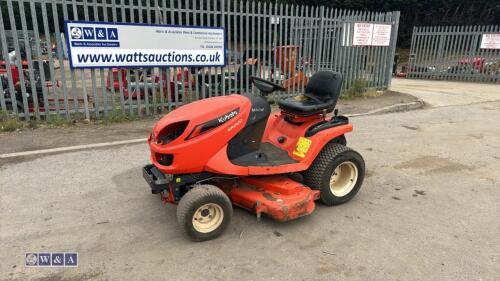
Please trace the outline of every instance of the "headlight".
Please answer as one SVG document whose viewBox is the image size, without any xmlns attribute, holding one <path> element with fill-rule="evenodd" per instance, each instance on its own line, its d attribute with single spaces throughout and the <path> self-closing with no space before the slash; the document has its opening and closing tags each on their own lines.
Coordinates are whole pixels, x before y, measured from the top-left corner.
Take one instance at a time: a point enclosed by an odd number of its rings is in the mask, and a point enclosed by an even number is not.
<svg viewBox="0 0 500 281">
<path fill-rule="evenodd" d="M 181 122 L 176 122 L 168 125 L 159 132 L 158 136 L 154 136 L 154 133 L 151 134 L 151 141 L 157 144 L 167 144 L 173 141 L 183 134 L 189 122 L 190 121 L 179 121 Z"/>
</svg>

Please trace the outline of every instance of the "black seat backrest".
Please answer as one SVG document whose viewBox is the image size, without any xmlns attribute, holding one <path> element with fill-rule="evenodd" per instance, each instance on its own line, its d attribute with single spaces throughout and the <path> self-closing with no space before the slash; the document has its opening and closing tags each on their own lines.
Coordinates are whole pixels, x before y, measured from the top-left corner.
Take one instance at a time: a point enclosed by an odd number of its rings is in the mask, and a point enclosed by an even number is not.
<svg viewBox="0 0 500 281">
<path fill-rule="evenodd" d="M 319 71 L 314 74 L 310 79 L 306 87 L 304 96 L 310 97 L 314 100 L 319 100 L 323 102 L 331 102 L 335 105 L 337 101 L 340 94 L 343 76 L 340 73 L 331 71 Z"/>
</svg>

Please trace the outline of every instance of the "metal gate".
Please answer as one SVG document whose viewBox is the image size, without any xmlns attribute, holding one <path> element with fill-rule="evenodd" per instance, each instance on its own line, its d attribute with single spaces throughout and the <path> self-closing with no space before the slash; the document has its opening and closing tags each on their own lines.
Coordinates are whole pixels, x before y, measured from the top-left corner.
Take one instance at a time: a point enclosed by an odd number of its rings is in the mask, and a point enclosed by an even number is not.
<svg viewBox="0 0 500 281">
<path fill-rule="evenodd" d="M 164 113 L 175 107 L 193 100 L 253 90 L 248 80 L 249 76 L 255 75 L 286 85 L 287 91 L 277 94 L 277 98 L 294 95 L 303 90 L 307 80 L 315 71 L 328 69 L 341 72 L 344 76 L 344 89 L 351 87 L 358 80 L 364 80 L 367 86 L 381 89 L 389 87 L 400 12 L 381 13 L 340 10 L 321 6 L 315 7 L 251 1 L 214 0 L 17 0 L 1 1 L 0 26 L 1 59 L 0 74 L 4 74 L 8 83 L 0 86 L 0 98 L 1 110 L 17 118 L 32 119 L 46 119 L 50 116 L 72 119 L 100 119 L 124 113 L 131 116 Z M 64 20 L 75 20 L 204 26 L 225 26 L 228 50 L 228 64 L 224 67 L 186 68 L 97 69 L 75 70 L 69 68 L 62 26 Z M 355 22 L 383 23 L 392 25 L 390 46 L 352 46 L 352 36 Z M 17 76 L 13 68 L 22 69 Z"/>
<path fill-rule="evenodd" d="M 500 34 L 500 26 L 435 26 L 433 27 L 414 27 L 411 44 L 410 57 L 407 72 L 409 78 L 452 80 L 500 83 L 500 49 L 488 46 L 483 41 L 483 35 Z"/>
</svg>

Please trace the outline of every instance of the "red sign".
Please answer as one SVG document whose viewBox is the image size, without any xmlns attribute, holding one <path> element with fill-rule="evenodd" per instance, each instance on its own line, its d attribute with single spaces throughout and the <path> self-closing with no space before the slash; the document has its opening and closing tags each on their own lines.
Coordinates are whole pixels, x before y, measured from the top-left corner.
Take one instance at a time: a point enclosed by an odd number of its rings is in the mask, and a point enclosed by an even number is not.
<svg viewBox="0 0 500 281">
<path fill-rule="evenodd" d="M 368 46 L 372 44 L 373 30 L 373 24 L 369 23 L 354 23 L 354 30 L 352 46 Z"/>
<path fill-rule="evenodd" d="M 500 49 L 500 33 L 496 34 L 483 34 L 482 37 L 480 48 L 483 49 Z"/>
</svg>

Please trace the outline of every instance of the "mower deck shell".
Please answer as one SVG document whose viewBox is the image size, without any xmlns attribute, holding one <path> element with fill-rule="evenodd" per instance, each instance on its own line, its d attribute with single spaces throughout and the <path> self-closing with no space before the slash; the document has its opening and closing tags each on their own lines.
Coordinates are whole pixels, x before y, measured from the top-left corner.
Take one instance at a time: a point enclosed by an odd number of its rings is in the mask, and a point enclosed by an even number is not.
<svg viewBox="0 0 500 281">
<path fill-rule="evenodd" d="M 307 215 L 313 212 L 315 208 L 315 200 L 319 198 L 319 191 L 311 189 L 283 175 L 272 175 L 274 176 L 256 177 L 245 177 L 241 179 L 235 184 L 228 188 L 224 188 L 228 194 L 233 204 L 255 212 L 259 219 L 262 213 L 263 213 L 278 221 L 286 221 L 295 219 L 299 217 Z"/>
</svg>

